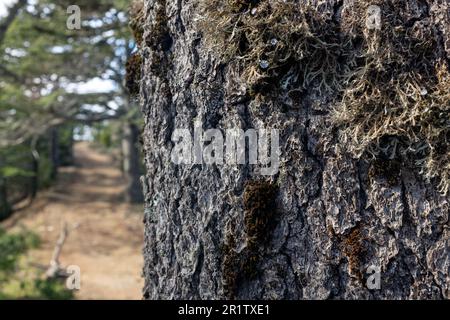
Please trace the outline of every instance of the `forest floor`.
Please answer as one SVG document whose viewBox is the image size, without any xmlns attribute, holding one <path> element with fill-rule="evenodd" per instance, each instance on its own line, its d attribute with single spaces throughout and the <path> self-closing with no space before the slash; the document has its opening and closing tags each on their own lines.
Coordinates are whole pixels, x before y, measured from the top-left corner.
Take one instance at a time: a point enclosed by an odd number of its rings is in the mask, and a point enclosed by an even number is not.
<svg viewBox="0 0 450 320">
<path fill-rule="evenodd" d="M 27 253 L 27 259 L 41 265 L 48 265 L 64 223 L 72 230 L 65 241 L 59 260 L 62 266 L 76 265 L 80 267 L 81 275 L 81 288 L 75 294 L 75 299 L 141 299 L 143 284 L 141 273 L 143 261 L 142 256 L 143 232 L 142 218 L 140 206 L 131 206 L 122 201 L 125 182 L 119 169 L 114 165 L 111 157 L 97 151 L 86 142 L 76 143 L 74 148 L 75 166 L 60 169 L 57 183 L 50 189 L 39 193 L 37 199 L 28 207 L 17 212 L 1 225 L 7 230 L 25 228 L 36 233 L 41 239 L 40 247 Z"/>
</svg>

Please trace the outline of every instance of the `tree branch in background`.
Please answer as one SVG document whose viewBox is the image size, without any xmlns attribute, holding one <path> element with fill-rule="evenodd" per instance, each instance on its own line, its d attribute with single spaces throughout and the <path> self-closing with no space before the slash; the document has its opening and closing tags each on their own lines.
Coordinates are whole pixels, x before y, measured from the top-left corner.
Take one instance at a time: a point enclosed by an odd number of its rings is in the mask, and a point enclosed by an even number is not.
<svg viewBox="0 0 450 320">
<path fill-rule="evenodd" d="M 25 80 L 15 73 L 7 69 L 5 66 L 1 65 L 0 66 L 0 74 L 6 77 L 11 81 L 18 84 L 22 84 Z"/>
</svg>

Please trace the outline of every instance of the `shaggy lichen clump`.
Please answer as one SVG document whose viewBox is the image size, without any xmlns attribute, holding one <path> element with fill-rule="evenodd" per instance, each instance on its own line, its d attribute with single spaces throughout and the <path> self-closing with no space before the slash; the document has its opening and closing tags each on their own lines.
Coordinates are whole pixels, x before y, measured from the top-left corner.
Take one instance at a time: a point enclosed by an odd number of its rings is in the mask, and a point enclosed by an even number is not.
<svg viewBox="0 0 450 320">
<path fill-rule="evenodd" d="M 363 277 L 361 270 L 361 261 L 363 257 L 365 250 L 363 243 L 364 238 L 362 234 L 361 228 L 362 227 L 358 226 L 351 230 L 349 234 L 344 236 L 341 242 L 341 247 L 345 256 L 347 257 L 348 262 L 348 266 L 350 273 L 355 276 L 361 281 Z"/>
<path fill-rule="evenodd" d="M 276 198 L 278 189 L 276 185 L 267 181 L 250 181 L 246 183 L 243 196 L 244 214 L 245 240 L 246 246 L 241 252 L 236 252 L 237 242 L 235 235 L 235 225 L 232 225 L 226 236 L 226 241 L 224 247 L 223 274 L 225 295 L 230 299 L 234 299 L 236 294 L 236 289 L 238 281 L 244 279 L 252 279 L 257 276 L 257 266 L 260 261 L 262 255 L 261 251 L 270 238 L 276 212 Z"/>
<path fill-rule="evenodd" d="M 131 5 L 129 11 L 130 20 L 129 25 L 132 31 L 134 39 L 135 39 L 138 46 L 140 46 L 143 40 L 144 29 L 145 15 L 144 8 L 144 4 L 142 0 L 134 0 Z"/>
<path fill-rule="evenodd" d="M 450 184 L 449 179 L 450 166 L 448 146 L 449 134 L 449 62 L 439 60 L 439 53 L 443 50 L 435 27 L 426 16 L 427 8 L 416 6 L 405 0 L 360 0 L 343 7 L 342 11 L 333 8 L 333 13 L 314 5 L 315 1 L 275 0 L 209 0 L 203 2 L 200 24 L 207 44 L 211 46 L 245 86 L 249 96 L 279 94 L 281 89 L 286 91 L 317 87 L 322 91 L 333 92 L 338 101 L 333 118 L 342 131 L 341 137 L 351 153 L 358 157 L 369 155 L 376 159 L 400 160 L 402 164 L 417 166 L 428 180 L 436 180 L 442 193 L 448 193 Z M 370 25 L 370 16 L 378 11 L 379 15 L 373 22 L 380 25 Z"/>
<path fill-rule="evenodd" d="M 335 121 L 343 126 L 342 137 L 351 151 L 357 156 L 368 155 L 374 158 L 399 159 L 405 164 L 417 166 L 427 179 L 437 178 L 440 190 L 446 194 L 449 189 L 450 156 L 448 148 L 450 123 L 450 85 L 449 66 L 438 58 L 439 46 L 433 27 L 425 20 L 416 21 L 402 8 L 408 5 L 404 0 L 378 1 L 382 13 L 380 29 L 367 29 L 365 10 L 374 3 L 367 1 L 358 2 L 351 15 L 343 15 L 343 28 L 362 41 L 358 54 L 361 58 L 361 62 L 348 79 L 342 101 L 335 110 Z"/>
<path fill-rule="evenodd" d="M 128 59 L 126 64 L 126 68 L 125 83 L 131 97 L 136 97 L 139 93 L 139 83 L 141 79 L 142 73 L 142 58 L 139 52 L 134 52 Z M 142 0 L 134 0 L 130 6 L 129 13 L 130 19 L 129 26 L 132 32 L 134 38 L 138 47 L 141 47 L 143 40 L 144 27 L 143 27 L 145 19 L 144 4 Z"/>
<path fill-rule="evenodd" d="M 448 148 L 450 127 L 450 95 L 449 90 L 450 78 L 446 67 L 439 66 L 440 71 L 437 84 L 420 81 L 421 76 L 405 73 L 378 83 L 371 82 L 364 76 L 354 82 L 355 86 L 346 91 L 342 105 L 337 111 L 338 121 L 344 124 L 343 137 L 349 148 L 358 156 L 366 153 L 376 158 L 383 157 L 390 159 L 400 159 L 404 162 L 419 166 L 427 178 L 439 177 L 440 188 L 444 193 L 448 192 L 450 165 L 450 156 Z"/>
<path fill-rule="evenodd" d="M 214 48 L 224 61 L 229 63 L 235 67 L 241 79 L 247 87 L 249 95 L 267 94 L 270 89 L 286 89 L 304 87 L 313 84 L 317 86 L 322 90 L 330 90 L 339 87 L 339 79 L 343 74 L 339 61 L 345 53 L 348 42 L 340 37 L 337 24 L 328 16 L 320 13 L 317 9 L 310 5 L 299 1 L 277 0 L 255 0 L 251 1 L 237 0 L 212 0 L 203 2 L 202 14 L 200 22 L 207 44 Z"/>
<path fill-rule="evenodd" d="M 142 70 L 142 58 L 139 53 L 134 53 L 128 60 L 126 66 L 126 76 L 125 78 L 126 86 L 131 96 L 136 97 L 139 93 L 139 82 L 141 78 Z"/>
<path fill-rule="evenodd" d="M 249 245 L 261 244 L 268 240 L 270 226 L 276 211 L 276 205 L 275 200 L 277 189 L 276 185 L 269 182 L 261 181 L 251 181 L 246 183 L 243 198 L 245 215 L 244 219 L 245 229 L 247 236 L 247 241 Z"/>
<path fill-rule="evenodd" d="M 242 269 L 245 275 L 250 279 L 256 276 L 256 267 L 260 260 L 260 256 L 259 249 L 265 245 L 270 239 L 272 230 L 274 226 L 276 211 L 276 203 L 277 187 L 275 184 L 265 181 L 251 181 L 246 184 L 244 192 L 244 224 L 246 235 L 246 241 L 247 245 L 244 254 Z"/>
</svg>

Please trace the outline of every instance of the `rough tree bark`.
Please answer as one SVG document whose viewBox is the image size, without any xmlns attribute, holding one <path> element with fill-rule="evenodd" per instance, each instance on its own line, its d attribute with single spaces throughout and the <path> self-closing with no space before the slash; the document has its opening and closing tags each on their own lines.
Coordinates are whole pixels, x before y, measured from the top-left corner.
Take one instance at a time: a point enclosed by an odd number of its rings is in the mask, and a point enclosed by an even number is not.
<svg viewBox="0 0 450 320">
<path fill-rule="evenodd" d="M 434 185 L 426 183 L 416 171 L 401 167 L 398 181 L 392 184 L 383 177 L 368 177 L 370 165 L 347 154 L 340 145 L 334 127 L 329 118 L 330 97 L 318 95 L 314 89 L 306 90 L 301 97 L 285 101 L 283 109 L 273 100 L 261 105 L 252 100 L 240 101 L 233 98 L 230 77 L 230 68 L 219 61 L 203 43 L 202 34 L 194 22 L 198 9 L 198 0 L 145 0 L 146 22 L 144 26 L 144 38 L 158 37 L 160 45 L 143 47 L 143 75 L 140 94 L 145 123 L 143 138 L 147 173 L 145 193 L 145 299 L 217 299 L 221 298 L 252 299 L 335 299 L 346 298 L 383 299 L 387 298 L 434 299 L 449 298 L 449 198 L 438 193 Z M 239 258 L 249 245 L 245 228 L 244 191 L 248 182 L 261 179 L 252 166 L 206 165 L 176 165 L 171 162 L 172 134 L 175 128 L 193 129 L 194 121 L 200 121 L 204 130 L 211 128 L 276 128 L 280 130 L 281 167 L 278 175 L 268 178 L 278 186 L 274 202 L 276 211 L 268 241 L 260 244 L 256 251 L 260 257 L 251 275 L 239 274 Z M 443 30 L 448 27 L 448 7 L 433 11 L 434 6 L 445 5 L 445 1 L 411 0 L 419 12 L 412 23 L 425 18 Z M 369 290 L 366 285 L 366 270 L 373 265 L 381 268 L 381 290 Z M 352 5 L 350 1 L 323 1 L 325 10 L 332 10 L 339 20 L 339 10 Z M 448 59 L 449 34 L 441 31 L 442 57 Z M 428 12 L 420 12 L 424 2 Z M 164 37 L 154 34 L 164 32 Z"/>
</svg>

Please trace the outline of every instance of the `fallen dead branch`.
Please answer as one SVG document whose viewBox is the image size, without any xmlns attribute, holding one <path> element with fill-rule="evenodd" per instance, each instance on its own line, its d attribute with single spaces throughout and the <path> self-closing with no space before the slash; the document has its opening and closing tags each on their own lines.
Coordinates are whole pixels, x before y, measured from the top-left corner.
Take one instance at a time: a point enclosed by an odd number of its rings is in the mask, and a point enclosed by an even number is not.
<svg viewBox="0 0 450 320">
<path fill-rule="evenodd" d="M 67 222 L 63 222 L 60 234 L 55 246 L 50 264 L 46 272 L 46 277 L 47 279 L 59 277 L 67 277 L 68 275 L 66 271 L 62 268 L 60 263 L 59 258 L 66 240 L 70 233 L 79 227 L 79 222 L 73 227 L 69 229 Z"/>
</svg>

